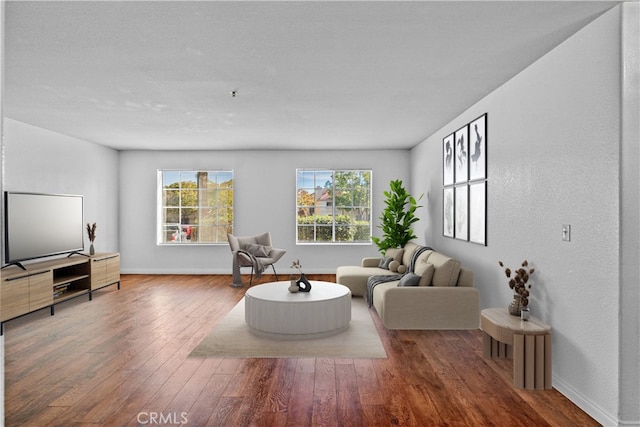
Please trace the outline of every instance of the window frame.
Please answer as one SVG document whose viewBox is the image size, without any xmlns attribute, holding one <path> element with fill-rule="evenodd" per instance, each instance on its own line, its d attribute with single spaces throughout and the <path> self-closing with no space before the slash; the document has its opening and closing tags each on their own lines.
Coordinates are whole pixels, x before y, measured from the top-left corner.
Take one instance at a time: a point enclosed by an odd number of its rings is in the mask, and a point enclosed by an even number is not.
<svg viewBox="0 0 640 427">
<path fill-rule="evenodd" d="M 233 169 L 171 169 L 157 169 L 157 190 L 156 209 L 157 213 L 156 228 L 156 246 L 206 246 L 229 245 L 225 233 L 222 237 L 216 228 L 226 227 L 228 233 L 233 233 L 235 216 L 235 175 Z M 207 181 L 210 181 L 209 174 L 215 174 L 215 184 L 220 185 L 219 176 L 223 174 L 230 175 L 230 179 L 223 182 L 231 182 L 231 186 L 227 190 L 231 191 L 230 198 L 230 205 L 219 205 L 217 195 L 214 204 L 201 205 L 200 195 L 196 204 L 192 206 L 182 204 L 182 183 L 187 182 L 179 175 L 186 174 L 196 175 L 196 186 L 188 189 L 199 192 L 213 190 L 208 187 L 200 187 L 197 177 L 199 173 L 208 173 Z M 219 222 L 219 214 L 214 214 L 214 222 L 210 225 L 211 231 L 216 233 L 217 241 L 193 242 L 187 238 L 183 240 L 183 226 L 189 228 L 187 234 L 194 231 L 198 233 L 206 227 L 201 222 L 184 224 L 181 220 L 181 216 L 184 209 L 192 209 L 197 212 L 207 209 L 226 209 L 230 211 L 226 214 L 231 217 L 231 223 Z M 180 200 L 177 206 L 165 205 L 165 177 L 166 173 L 176 173 L 179 177 L 177 181 L 180 185 L 177 190 Z M 165 209 L 178 209 L 179 213 L 178 223 L 165 222 Z M 170 231 L 170 227 L 177 227 L 180 239 L 168 241 L 166 236 Z M 221 191 L 218 187 L 213 191 Z"/>
<path fill-rule="evenodd" d="M 296 245 L 372 245 L 373 219 L 372 215 L 373 197 L 373 170 L 364 168 L 351 169 L 335 168 L 296 168 L 295 199 L 296 214 L 295 215 L 295 233 Z M 317 240 L 317 221 L 313 225 L 313 241 L 307 240 L 300 240 L 300 226 L 301 226 L 299 213 L 305 209 L 313 209 L 313 213 L 308 216 L 315 216 L 318 207 L 316 195 L 314 195 L 314 205 L 309 205 L 299 204 L 300 197 L 300 191 L 312 189 L 307 184 L 300 185 L 300 174 L 306 172 L 314 174 L 313 183 L 314 194 L 317 188 L 325 188 L 318 184 L 317 177 L 319 173 L 329 174 L 331 178 L 331 198 L 327 205 L 319 207 L 322 209 L 331 208 L 330 216 L 334 219 L 331 222 L 331 240 Z M 351 173 L 355 172 L 368 174 L 368 206 L 355 205 L 355 204 L 340 206 L 336 206 L 336 190 L 343 190 L 352 189 L 356 187 L 349 187 L 344 189 L 336 188 L 336 184 L 335 180 L 336 174 L 342 172 Z M 340 227 L 340 223 L 336 221 L 336 217 L 341 214 L 337 211 L 342 207 L 352 210 L 365 208 L 368 213 L 367 239 L 357 240 L 336 240 L 336 229 Z M 349 227 L 356 228 L 359 226 L 354 221 L 352 215 Z M 305 194 L 310 195 L 308 191 Z"/>
</svg>

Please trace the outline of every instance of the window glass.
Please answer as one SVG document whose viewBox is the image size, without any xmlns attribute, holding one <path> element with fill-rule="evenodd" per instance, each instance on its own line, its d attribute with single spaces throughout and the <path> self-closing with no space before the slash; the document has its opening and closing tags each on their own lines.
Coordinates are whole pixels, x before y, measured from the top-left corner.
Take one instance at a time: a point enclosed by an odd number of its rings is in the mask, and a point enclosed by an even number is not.
<svg viewBox="0 0 640 427">
<path fill-rule="evenodd" d="M 296 233 L 297 243 L 371 243 L 371 170 L 355 170 L 297 169 L 296 174 Z"/>
<path fill-rule="evenodd" d="M 158 244 L 208 244 L 227 243 L 227 233 L 233 233 L 233 171 L 228 171 L 158 170 Z"/>
</svg>

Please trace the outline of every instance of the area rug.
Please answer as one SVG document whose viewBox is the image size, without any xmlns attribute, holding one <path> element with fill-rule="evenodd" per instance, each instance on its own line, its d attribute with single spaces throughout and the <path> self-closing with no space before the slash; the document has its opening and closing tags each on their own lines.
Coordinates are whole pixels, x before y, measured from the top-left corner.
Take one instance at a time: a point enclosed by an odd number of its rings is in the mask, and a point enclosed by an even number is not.
<svg viewBox="0 0 640 427">
<path fill-rule="evenodd" d="M 189 357 L 209 358 L 220 357 L 249 358 L 321 358 L 325 357 L 336 358 L 386 358 L 387 356 L 370 314 L 368 307 L 363 298 L 352 298 L 352 317 L 349 327 L 344 331 L 332 336 L 316 339 L 294 340 L 285 340 L 262 337 L 252 334 L 245 322 L 243 298 L 213 329 L 191 353 Z"/>
</svg>

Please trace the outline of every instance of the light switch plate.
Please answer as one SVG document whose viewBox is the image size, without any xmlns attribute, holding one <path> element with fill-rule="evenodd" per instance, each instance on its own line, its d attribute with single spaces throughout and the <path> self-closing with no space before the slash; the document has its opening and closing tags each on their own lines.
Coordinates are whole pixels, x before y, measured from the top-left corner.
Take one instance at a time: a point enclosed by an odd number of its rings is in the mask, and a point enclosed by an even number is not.
<svg viewBox="0 0 640 427">
<path fill-rule="evenodd" d="M 568 242 L 571 240 L 571 226 L 568 224 L 563 224 L 562 227 L 562 240 Z"/>
</svg>

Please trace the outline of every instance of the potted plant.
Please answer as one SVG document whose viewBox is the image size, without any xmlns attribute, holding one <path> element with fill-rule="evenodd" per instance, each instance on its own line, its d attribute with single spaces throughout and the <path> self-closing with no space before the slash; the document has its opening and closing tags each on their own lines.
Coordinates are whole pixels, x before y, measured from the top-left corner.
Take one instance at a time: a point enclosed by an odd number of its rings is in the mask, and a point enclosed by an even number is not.
<svg viewBox="0 0 640 427">
<path fill-rule="evenodd" d="M 406 191 L 401 180 L 392 180 L 390 183 L 390 191 L 384 191 L 386 207 L 379 218 L 382 222 L 377 228 L 381 228 L 383 233 L 382 238 L 372 237 L 373 242 L 375 243 L 381 253 L 384 253 L 387 249 L 403 247 L 406 243 L 416 238 L 412 228 L 413 224 L 419 220 L 416 214 L 416 210 L 421 207 L 417 203 L 422 197 L 417 200 Z"/>
</svg>

